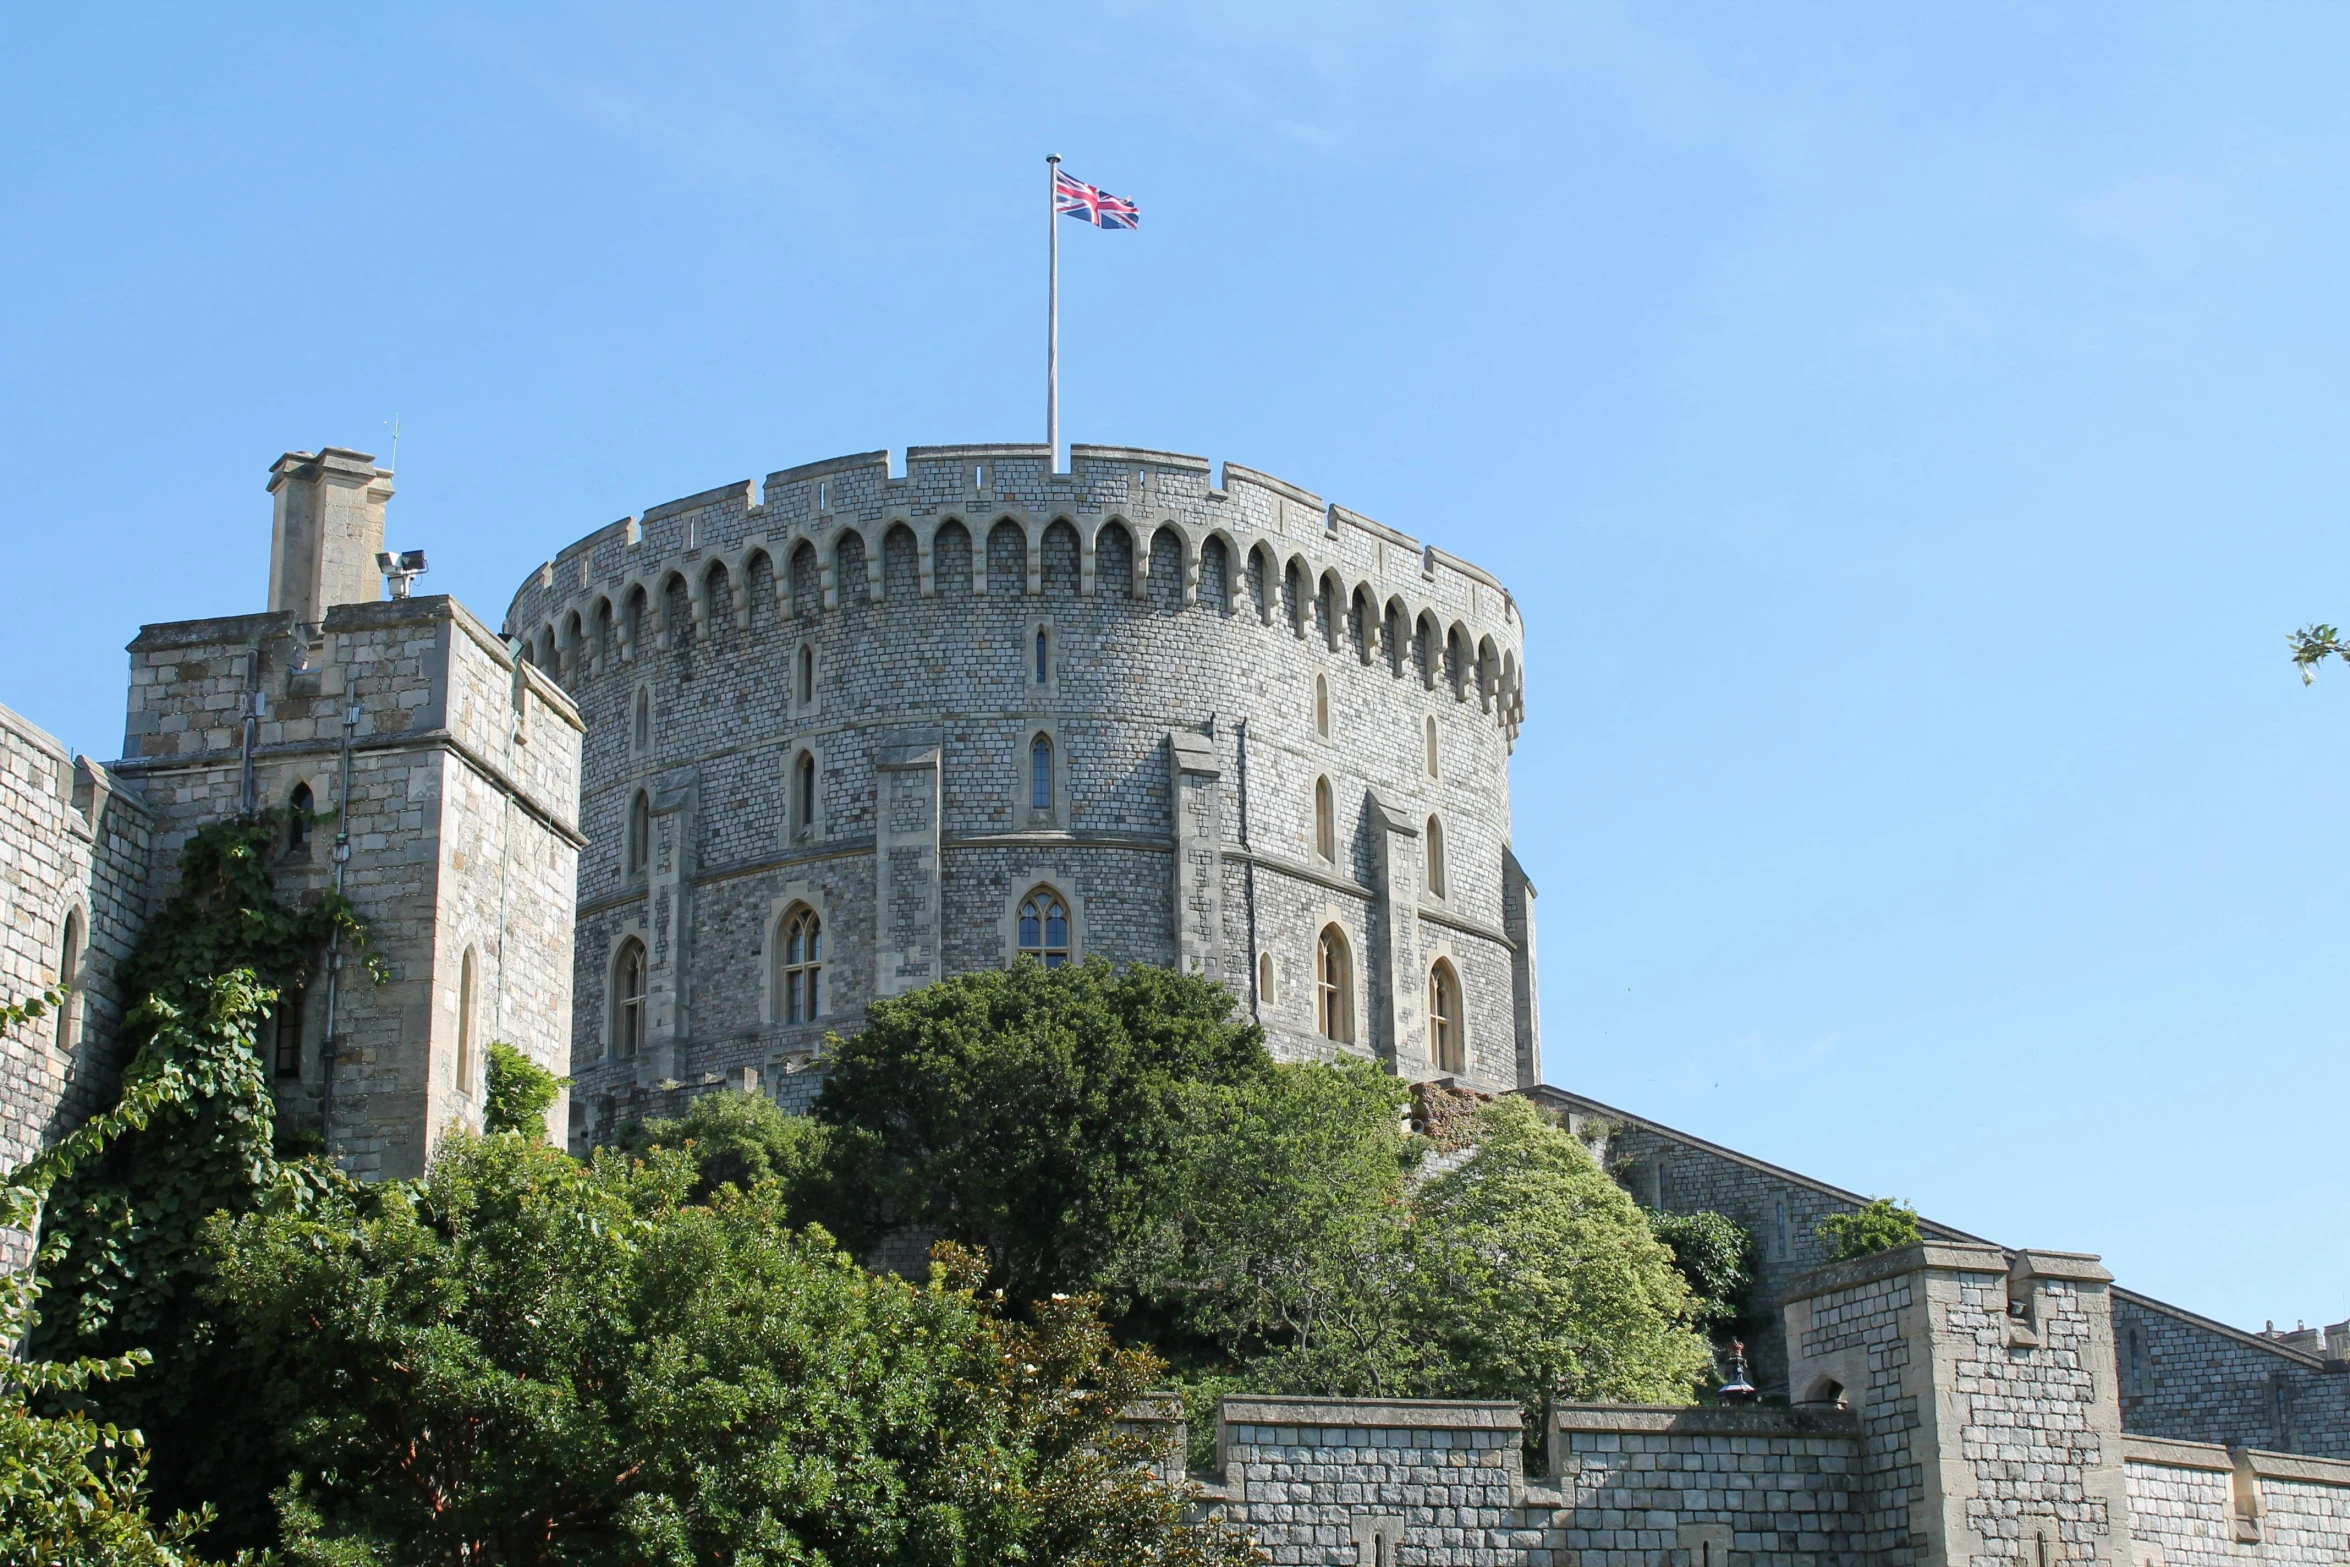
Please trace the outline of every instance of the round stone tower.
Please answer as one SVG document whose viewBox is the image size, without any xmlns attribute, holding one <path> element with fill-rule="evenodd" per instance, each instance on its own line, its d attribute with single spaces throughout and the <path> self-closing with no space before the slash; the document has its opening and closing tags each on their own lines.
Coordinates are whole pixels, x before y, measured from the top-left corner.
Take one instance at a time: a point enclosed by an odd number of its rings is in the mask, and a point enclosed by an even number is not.
<svg viewBox="0 0 2350 1567">
<path fill-rule="evenodd" d="M 1411 1080 L 1446 1077 L 1493 1091 L 1540 1080 L 1532 892 L 1510 850 L 1509 754 L 1522 717 L 1523 626 L 1507 590 L 1480 568 L 1269 475 L 1167 452 L 1078 445 L 1060 474 L 1042 445 L 912 447 L 898 476 L 886 451 L 816 462 L 671 502 L 582 538 L 532 575 L 515 597 L 505 631 L 572 694 L 589 729 L 582 768 L 573 1076 L 574 1140 L 592 1141 L 681 1088 L 758 1085 L 796 1109 L 812 1091 L 823 1033 L 853 1029 L 865 1005 L 946 975 L 1031 958 L 1177 964 L 1223 983 L 1284 1058 L 1370 1055 Z"/>
</svg>

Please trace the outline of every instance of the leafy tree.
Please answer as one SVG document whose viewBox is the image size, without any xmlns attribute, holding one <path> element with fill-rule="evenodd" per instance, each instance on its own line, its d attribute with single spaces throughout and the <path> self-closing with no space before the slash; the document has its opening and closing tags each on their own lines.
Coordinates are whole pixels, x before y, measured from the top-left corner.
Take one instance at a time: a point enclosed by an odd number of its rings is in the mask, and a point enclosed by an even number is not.
<svg viewBox="0 0 2350 1567">
<path fill-rule="evenodd" d="M 1086 1287 L 1105 1274 L 1118 1248 L 1143 1222 L 1179 1151 L 1188 1084 L 1242 1082 L 1270 1068 L 1260 1028 L 1232 1018 L 1230 996 L 1203 978 L 1139 965 L 1121 971 L 1097 960 L 1047 971 L 1033 962 L 942 980 L 909 995 L 874 1003 L 858 1036 L 827 1043 L 827 1077 L 814 1114 L 835 1129 L 830 1224 L 861 1253 L 897 1230 L 925 1231 L 984 1249 L 994 1262 L 994 1279 L 1017 1308 L 1051 1293 Z"/>
<path fill-rule="evenodd" d="M 1852 1260 L 1916 1244 L 1923 1239 L 1916 1211 L 1906 1204 L 1890 1198 L 1875 1198 L 1854 1213 L 1828 1215 L 1816 1226 L 1816 1234 L 1827 1250 L 1830 1263 Z"/>
<path fill-rule="evenodd" d="M 73 1408 L 58 1416 L 36 1413 L 33 1399 L 77 1398 L 94 1385 L 121 1381 L 152 1362 L 145 1350 L 58 1362 L 0 1359 L 0 1560 L 63 1567 L 194 1567 L 188 1544 L 209 1521 L 208 1513 L 180 1514 L 160 1526 L 150 1520 L 144 1498 L 147 1457 L 142 1436 Z M 30 1232 L 39 1227 L 45 1199 L 59 1180 L 121 1136 L 146 1126 L 158 1109 L 184 1098 L 189 1085 L 176 1071 L 160 1070 L 129 1086 L 117 1105 L 0 1179 L 0 1227 Z M 35 1272 L 0 1272 L 0 1342 L 21 1343 L 41 1290 Z M 41 1017 L 61 1004 L 65 991 L 59 986 L 29 1000 L 0 1003 L 0 1032 Z"/>
<path fill-rule="evenodd" d="M 2317 667 L 2330 657 L 2340 657 L 2350 663 L 2350 642 L 2346 642 L 2337 628 L 2329 624 L 2318 624 L 2291 632 L 2288 638 L 2292 661 L 2299 671 L 2305 685 L 2313 682 Z"/>
<path fill-rule="evenodd" d="M 1650 1211 L 1646 1214 L 1653 1234 L 1671 1251 L 1674 1266 L 1690 1289 L 1692 1319 L 1707 1329 L 1726 1329 L 1736 1324 L 1746 1313 L 1754 1277 L 1755 1237 L 1744 1225 L 1726 1215 L 1708 1211 L 1673 1213 Z"/>
<path fill-rule="evenodd" d="M 1007 1322 L 975 1290 L 985 1262 L 946 1246 L 926 1288 L 861 1271 L 819 1230 L 789 1230 L 774 1185 L 719 1189 L 708 1207 L 686 1201 L 701 1172 L 681 1149 L 580 1164 L 524 1137 L 451 1138 L 422 1183 L 333 1198 L 310 1214 L 264 1210 L 212 1221 L 221 1262 L 208 1292 L 246 1343 L 271 1357 L 265 1409 L 288 1429 L 304 1475 L 283 1493 L 289 1558 L 306 1563 L 782 1564 L 1153 1563 L 1199 1567 L 1252 1559 L 1236 1536 L 1181 1521 L 1182 1501 L 1141 1464 L 1147 1438 L 1122 1431 L 1115 1418 L 1159 1373 L 1149 1355 L 1116 1348 L 1085 1298 L 1045 1300 L 1030 1324 Z"/>
<path fill-rule="evenodd" d="M 1666 1247 L 1655 1238 L 1640 1210 L 1576 1140 L 1521 1097 L 1495 1099 L 1476 1114 L 1477 1146 L 1465 1161 L 1429 1179 L 1418 1195 L 1415 1225 L 1422 1264 L 1418 1314 L 1428 1334 L 1449 1352 L 1439 1390 L 1454 1395 L 1516 1398 L 1527 1408 L 1530 1424 L 1544 1431 L 1555 1399 L 1685 1403 L 1711 1364 L 1711 1349 L 1690 1324 L 1691 1299 Z"/>
<path fill-rule="evenodd" d="M 544 1116 L 571 1079 L 556 1077 L 517 1048 L 503 1041 L 492 1041 L 487 1048 L 485 1101 L 483 1118 L 485 1131 L 518 1133 L 536 1139 L 544 1137 Z"/>
<path fill-rule="evenodd" d="M 1425 1146 L 1398 1126 L 1406 1091 L 1376 1064 L 1280 1066 L 1235 1085 L 1198 1084 L 1187 1094 L 1180 1155 L 1151 1218 L 1121 1260 L 1119 1283 L 1152 1306 L 1180 1333 L 1214 1348 L 1213 1364 L 1246 1368 L 1253 1391 L 1375 1396 L 1407 1393 L 1417 1387 L 1426 1352 L 1405 1321 L 1404 1302 L 1413 1284 L 1406 1179 Z"/>
<path fill-rule="evenodd" d="M 194 833 L 181 851 L 178 887 L 150 921 L 119 975 L 127 995 L 137 999 L 123 1026 L 125 1094 L 174 1073 L 189 1089 L 64 1178 L 50 1203 L 41 1267 L 46 1294 L 30 1349 L 41 1358 L 115 1357 L 142 1346 L 157 1354 L 153 1374 L 89 1391 L 87 1401 L 99 1416 L 144 1431 L 154 1456 L 151 1478 L 160 1505 L 177 1510 L 214 1502 L 229 1542 L 264 1544 L 270 1531 L 271 1433 L 239 1415 L 251 1401 L 246 1369 L 226 1355 L 194 1287 L 206 1264 L 201 1233 L 208 1214 L 246 1209 L 285 1179 L 294 1193 L 341 1178 L 321 1163 L 282 1163 L 272 1088 L 254 1039 L 282 993 L 307 982 L 329 940 L 339 932 L 364 973 L 381 974 L 366 949 L 364 928 L 346 901 L 331 893 L 298 910 L 277 900 L 266 868 L 281 820 L 273 814 L 211 824 Z"/>
<path fill-rule="evenodd" d="M 641 1156 L 657 1148 L 688 1149 L 700 1173 L 692 1199 L 705 1201 L 719 1186 L 730 1183 L 743 1191 L 770 1181 L 778 1184 L 787 1207 L 795 1213 L 822 1204 L 831 1128 L 809 1117 L 787 1114 L 763 1094 L 721 1090 L 694 1099 L 683 1117 L 655 1119 L 625 1127 L 619 1141 L 622 1151 Z"/>
</svg>

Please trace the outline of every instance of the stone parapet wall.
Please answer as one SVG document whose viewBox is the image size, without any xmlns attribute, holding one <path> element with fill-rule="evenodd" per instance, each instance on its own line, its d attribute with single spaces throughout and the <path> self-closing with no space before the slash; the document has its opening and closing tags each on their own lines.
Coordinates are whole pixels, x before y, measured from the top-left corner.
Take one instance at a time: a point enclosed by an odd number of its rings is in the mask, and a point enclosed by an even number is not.
<svg viewBox="0 0 2350 1567">
<path fill-rule="evenodd" d="M 1643 1567 L 1662 1562 L 1687 1562 L 1693 1567 L 1827 1567 L 1858 1566 L 1860 1427 L 1847 1411 L 1707 1408 L 1646 1409 L 1574 1404 L 1555 1411 L 1551 1478 L 1563 1502 L 1545 1529 L 1580 1567 Z"/>
<path fill-rule="evenodd" d="M 2124 1444 L 2133 1538 L 2139 1545 L 2139 1567 L 2318 1567 L 2350 1562 L 2350 1463 L 2236 1447 L 2132 1436 Z"/>
</svg>

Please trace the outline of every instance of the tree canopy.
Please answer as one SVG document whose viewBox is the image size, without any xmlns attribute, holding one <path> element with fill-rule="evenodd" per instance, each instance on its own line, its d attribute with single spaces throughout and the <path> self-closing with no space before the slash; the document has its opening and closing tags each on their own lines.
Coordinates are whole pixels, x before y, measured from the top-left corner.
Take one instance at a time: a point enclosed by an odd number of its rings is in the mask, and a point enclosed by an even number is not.
<svg viewBox="0 0 2350 1567">
<path fill-rule="evenodd" d="M 1031 961 L 945 980 L 871 1006 L 861 1032 L 827 1044 L 826 1079 L 813 1114 L 833 1129 L 831 1201 L 823 1216 L 860 1254 L 900 1231 L 939 1235 L 986 1250 L 996 1283 L 1017 1309 L 1052 1292 L 1086 1288 L 1107 1273 L 1124 1238 L 1136 1232 L 1178 1152 L 1189 1085 L 1242 1083 L 1270 1069 L 1260 1028 L 1234 1019 L 1229 995 L 1203 978 L 1140 965 L 1121 970 L 1095 960 L 1048 970 Z"/>
<path fill-rule="evenodd" d="M 771 1184 L 721 1188 L 707 1206 L 688 1202 L 701 1172 L 683 1149 L 581 1164 L 522 1136 L 456 1137 L 420 1183 L 334 1199 L 302 1214 L 262 1210 L 212 1223 L 221 1263 L 207 1295 L 268 1369 L 263 1409 L 286 1429 L 302 1474 L 284 1493 L 291 1560 L 345 1566 L 418 1562 L 742 1564 L 1233 1563 L 1254 1559 L 1237 1536 L 1180 1521 L 1180 1499 L 1147 1471 L 1147 1439 L 1121 1429 L 1116 1417 L 1158 1378 L 1152 1357 L 1114 1346 L 1087 1299 L 1046 1300 L 1029 1323 L 1005 1321 L 976 1289 L 983 1262 L 948 1246 L 925 1287 L 859 1269 L 821 1230 L 792 1228 Z"/>
</svg>

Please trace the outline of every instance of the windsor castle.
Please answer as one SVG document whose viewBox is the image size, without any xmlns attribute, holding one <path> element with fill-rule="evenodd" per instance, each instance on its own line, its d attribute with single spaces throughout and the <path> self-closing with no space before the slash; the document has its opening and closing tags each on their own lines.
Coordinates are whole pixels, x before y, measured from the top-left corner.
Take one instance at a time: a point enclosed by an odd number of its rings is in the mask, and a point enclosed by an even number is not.
<svg viewBox="0 0 2350 1567">
<path fill-rule="evenodd" d="M 1220 982 L 1284 1060 L 1368 1057 L 1410 1082 L 1530 1096 L 1584 1134 L 1645 1206 L 1725 1212 L 1754 1233 L 1768 1328 L 1750 1347 L 1763 1406 L 1560 1409 L 1548 1482 L 1523 1476 L 1516 1405 L 1227 1398 L 1201 1502 L 1245 1519 L 1279 1562 L 1628 1564 L 2193 1564 L 2350 1562 L 2350 1326 L 2250 1334 L 2127 1290 L 2087 1254 L 2011 1246 L 1927 1222 L 1923 1246 L 1826 1267 L 1815 1227 L 1861 1198 L 1572 1092 L 1573 1062 L 1543 1065 L 1534 888 L 1511 850 L 1510 752 L 1526 714 L 1525 624 L 1507 587 L 1471 562 L 1270 474 L 1147 449 L 989 445 L 878 451 L 807 464 L 652 507 L 564 545 L 519 586 L 499 626 L 382 568 L 392 473 L 350 449 L 287 453 L 269 468 L 271 551 L 266 609 L 136 629 L 121 757 L 96 763 L 0 707 L 0 987 L 13 997 L 71 983 L 63 1011 L 0 1037 L 0 1158 L 14 1164 L 105 1100 L 118 1067 L 116 975 L 193 831 L 224 816 L 281 811 L 273 879 L 288 899 L 340 886 L 368 922 L 388 983 L 317 982 L 279 1008 L 261 1044 L 281 1105 L 363 1178 L 416 1176 L 448 1129 L 480 1124 L 487 1042 L 502 1039 L 572 1081 L 547 1130 L 578 1153 L 719 1088 L 811 1103 L 827 1032 L 853 1032 L 868 1002 L 1019 958 L 1174 965 Z"/>
</svg>

